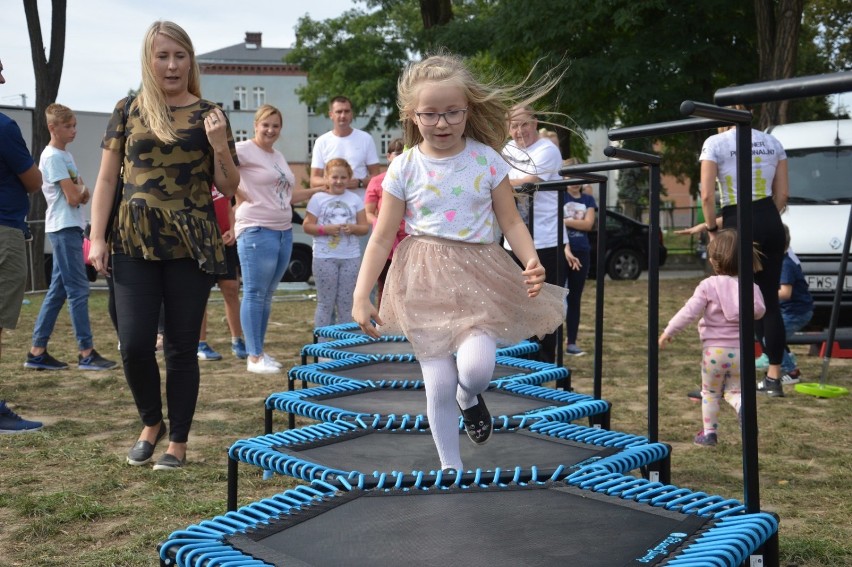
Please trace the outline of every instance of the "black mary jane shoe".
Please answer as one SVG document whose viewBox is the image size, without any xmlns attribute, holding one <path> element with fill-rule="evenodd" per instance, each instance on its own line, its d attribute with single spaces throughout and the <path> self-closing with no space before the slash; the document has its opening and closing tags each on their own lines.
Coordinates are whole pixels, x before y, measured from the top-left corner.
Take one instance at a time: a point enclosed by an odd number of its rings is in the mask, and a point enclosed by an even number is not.
<svg viewBox="0 0 852 567">
<path fill-rule="evenodd" d="M 149 463 L 152 459 L 155 448 L 159 441 L 167 435 L 167 428 L 164 422 L 161 422 L 159 430 L 154 444 L 140 439 L 129 451 L 126 460 L 127 464 L 134 466 L 141 466 Z"/>
<path fill-rule="evenodd" d="M 484 445 L 489 439 L 492 432 L 492 420 L 491 415 L 484 402 L 482 395 L 477 395 L 477 404 L 469 408 L 462 411 L 462 417 L 465 430 L 470 440 L 477 445 Z"/>
</svg>

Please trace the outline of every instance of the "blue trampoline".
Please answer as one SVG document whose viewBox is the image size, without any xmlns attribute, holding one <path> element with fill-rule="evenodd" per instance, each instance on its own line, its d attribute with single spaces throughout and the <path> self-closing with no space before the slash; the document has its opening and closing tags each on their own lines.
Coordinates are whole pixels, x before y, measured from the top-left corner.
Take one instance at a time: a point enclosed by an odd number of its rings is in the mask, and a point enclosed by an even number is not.
<svg viewBox="0 0 852 567">
<path fill-rule="evenodd" d="M 372 360 L 390 360 L 411 361 L 416 360 L 411 343 L 403 336 L 383 336 L 378 339 L 373 339 L 365 335 L 361 335 L 348 338 L 312 344 L 304 346 L 301 351 L 301 361 L 303 365 L 308 364 L 308 358 L 314 358 L 313 362 L 318 362 L 318 358 L 326 358 L 336 360 L 356 358 L 364 355 Z M 539 344 L 529 341 L 523 341 L 515 345 L 497 349 L 497 356 L 507 356 L 519 358 L 528 358 L 539 352 Z"/>
<path fill-rule="evenodd" d="M 506 483 L 490 483 L 471 474 L 416 479 L 410 488 L 393 487 L 400 483 L 395 477 L 366 490 L 342 478 L 332 482 L 316 481 L 173 533 L 158 547 L 161 565 L 238 567 L 269 565 L 324 566 L 352 565 L 389 566 L 469 565 L 474 566 L 559 566 L 610 567 L 614 565 L 651 565 L 681 567 L 734 567 L 742 564 L 778 531 L 777 518 L 762 512 L 747 514 L 740 502 L 589 467 L 566 475 L 565 469 L 548 476 L 535 474 Z"/>
<path fill-rule="evenodd" d="M 426 391 L 415 383 L 374 386 L 358 381 L 341 381 L 329 385 L 272 394 L 265 400 L 265 434 L 273 433 L 273 410 L 282 411 L 288 413 L 288 427 L 294 429 L 296 415 L 319 421 L 330 422 L 340 419 L 361 419 L 377 427 L 421 428 L 426 426 Z M 510 381 L 495 381 L 485 395 L 492 416 L 524 417 L 566 422 L 589 417 L 591 424 L 608 429 L 610 420 L 610 403 L 586 395 Z"/>
<path fill-rule="evenodd" d="M 229 449 L 228 510 L 235 510 L 237 505 L 237 467 L 240 462 L 257 466 L 265 471 L 291 476 L 305 481 L 322 480 L 343 476 L 352 482 L 357 476 L 386 477 L 403 477 L 402 483 L 410 485 L 413 477 L 430 474 L 438 461 L 435 446 L 428 429 L 374 428 L 360 420 L 340 422 L 324 423 L 238 441 Z M 469 470 L 482 471 L 484 475 L 508 481 L 520 470 L 536 468 L 540 474 L 552 474 L 561 467 L 573 470 L 590 465 L 613 472 L 626 472 L 669 458 L 670 447 L 659 443 L 651 444 L 643 437 L 569 424 L 524 418 L 514 419 L 503 417 L 495 420 L 493 437 L 485 446 L 477 447 L 469 443 L 460 422 L 460 446 L 463 461 Z"/>
<path fill-rule="evenodd" d="M 320 339 L 329 339 L 333 340 L 357 338 L 366 336 L 356 322 L 346 323 L 315 328 L 313 335 L 314 343 L 318 343 Z M 400 339 L 407 340 L 403 337 L 399 336 Z"/>
</svg>

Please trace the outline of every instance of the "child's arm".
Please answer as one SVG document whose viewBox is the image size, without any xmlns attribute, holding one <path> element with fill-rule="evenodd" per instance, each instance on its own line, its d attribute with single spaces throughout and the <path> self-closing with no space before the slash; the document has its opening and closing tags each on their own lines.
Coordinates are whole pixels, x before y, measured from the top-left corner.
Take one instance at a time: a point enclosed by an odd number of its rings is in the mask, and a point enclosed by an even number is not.
<svg viewBox="0 0 852 567">
<path fill-rule="evenodd" d="M 788 301 L 791 299 L 792 295 L 793 286 L 789 284 L 784 284 L 782 283 L 779 287 L 779 301 Z"/>
<path fill-rule="evenodd" d="M 575 270 L 575 271 L 579 270 L 582 266 L 578 258 L 572 254 L 569 243 L 565 243 L 564 252 L 569 268 Z"/>
<path fill-rule="evenodd" d="M 75 184 L 70 177 L 59 181 L 58 184 L 69 205 L 75 207 L 79 205 L 87 203 L 89 198 L 89 190 L 82 184 Z"/>
<path fill-rule="evenodd" d="M 672 342 L 675 336 L 683 330 L 686 326 L 699 318 L 703 313 L 707 304 L 707 299 L 703 290 L 704 280 L 698 286 L 693 294 L 684 305 L 671 319 L 659 338 L 658 342 L 659 348 L 664 348 L 666 344 Z"/>
<path fill-rule="evenodd" d="M 498 223 L 502 231 L 512 248 L 513 253 L 519 258 L 525 267 L 523 274 L 526 278 L 525 283 L 528 287 L 528 296 L 533 297 L 537 296 L 545 280 L 545 270 L 538 257 L 534 244 L 527 227 L 521 218 L 516 207 L 512 188 L 506 176 L 496 188 L 492 190 L 492 206 Z"/>
<path fill-rule="evenodd" d="M 383 324 L 375 308 L 370 301 L 370 294 L 386 262 L 396 238 L 397 233 L 405 211 L 405 201 L 385 193 L 379 214 L 377 223 L 366 247 L 353 296 L 353 304 L 352 315 L 354 320 L 367 335 L 377 339 L 380 335 L 372 321 Z M 440 293 L 439 289 L 434 293 Z"/>
<path fill-rule="evenodd" d="M 312 213 L 306 212 L 302 225 L 303 231 L 307 234 L 315 237 L 322 236 L 335 236 L 341 233 L 341 230 L 344 225 L 338 224 L 332 224 L 318 225 L 318 218 Z"/>
<path fill-rule="evenodd" d="M 365 201 L 365 211 L 368 222 L 373 223 L 377 222 L 378 217 L 377 213 L 378 209 L 376 201 Z"/>
<path fill-rule="evenodd" d="M 357 213 L 355 224 L 344 224 L 340 226 L 344 234 L 350 234 L 359 236 L 366 235 L 369 231 L 371 225 L 368 221 L 365 209 L 361 209 Z"/>
<path fill-rule="evenodd" d="M 596 213 L 595 209 L 591 207 L 588 207 L 585 212 L 583 219 L 566 218 L 562 220 L 566 227 L 570 229 L 587 232 L 591 231 L 594 226 Z"/>
</svg>

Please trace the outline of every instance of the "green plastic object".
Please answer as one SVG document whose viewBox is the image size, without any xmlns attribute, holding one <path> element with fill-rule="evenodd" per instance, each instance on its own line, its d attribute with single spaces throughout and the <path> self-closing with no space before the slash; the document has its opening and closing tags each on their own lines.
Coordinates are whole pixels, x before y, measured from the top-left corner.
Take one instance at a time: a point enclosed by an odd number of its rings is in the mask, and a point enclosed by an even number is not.
<svg viewBox="0 0 852 567">
<path fill-rule="evenodd" d="M 817 383 L 799 383 L 794 386 L 794 388 L 797 392 L 817 397 L 826 398 L 834 398 L 846 395 L 850 392 L 844 387 L 828 385 Z"/>
</svg>

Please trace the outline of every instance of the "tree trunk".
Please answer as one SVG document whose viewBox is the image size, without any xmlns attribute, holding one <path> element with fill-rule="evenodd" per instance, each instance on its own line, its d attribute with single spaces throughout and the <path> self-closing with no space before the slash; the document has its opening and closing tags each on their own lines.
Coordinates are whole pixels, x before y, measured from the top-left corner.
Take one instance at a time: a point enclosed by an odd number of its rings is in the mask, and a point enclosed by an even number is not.
<svg viewBox="0 0 852 567">
<path fill-rule="evenodd" d="M 796 68 L 797 52 L 799 34 L 804 8 L 804 0 L 755 0 L 756 23 L 758 35 L 758 47 L 760 80 L 765 81 L 792 78 Z M 761 129 L 787 122 L 788 101 L 773 101 L 762 105 L 757 127 Z"/>
<path fill-rule="evenodd" d="M 38 9 L 37 0 L 23 0 L 26 17 L 36 83 L 36 100 L 33 115 L 31 151 L 37 163 L 43 149 L 49 142 L 50 138 L 45 116 L 45 108 L 56 100 L 63 67 L 66 29 L 66 0 L 52 0 L 50 51 L 49 61 L 46 57 Z M 44 222 L 46 210 L 46 203 L 43 195 L 40 191 L 31 195 L 29 221 L 33 235 L 32 250 L 32 268 L 33 280 L 28 283 L 29 289 L 44 289 L 48 286 L 44 268 Z"/>
<path fill-rule="evenodd" d="M 420 8 L 423 24 L 425 30 L 448 23 L 453 17 L 452 5 L 451 0 L 420 0 Z"/>
</svg>

